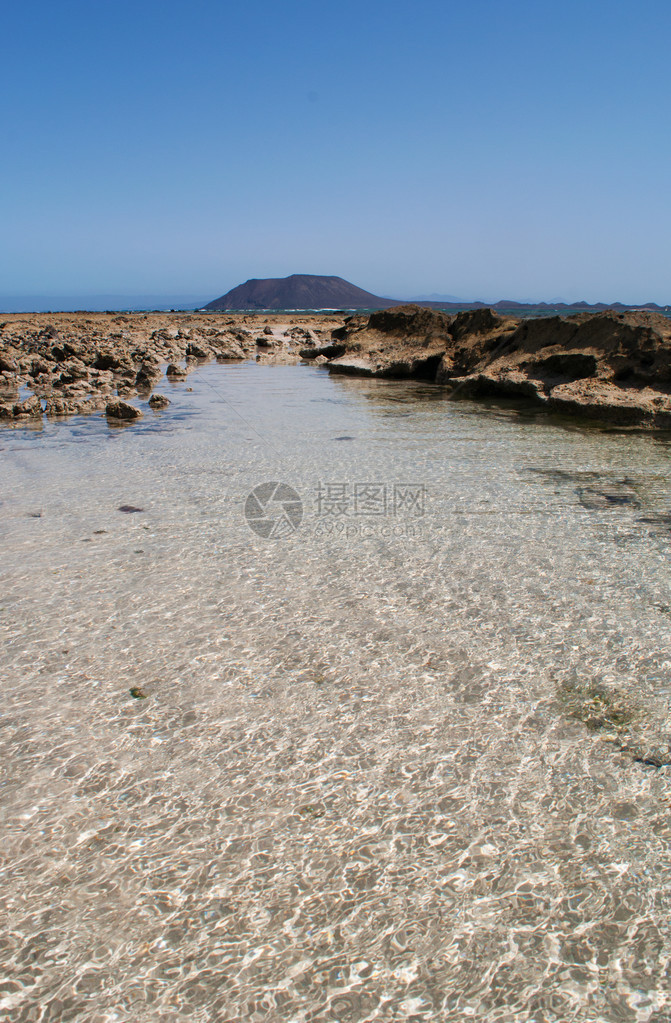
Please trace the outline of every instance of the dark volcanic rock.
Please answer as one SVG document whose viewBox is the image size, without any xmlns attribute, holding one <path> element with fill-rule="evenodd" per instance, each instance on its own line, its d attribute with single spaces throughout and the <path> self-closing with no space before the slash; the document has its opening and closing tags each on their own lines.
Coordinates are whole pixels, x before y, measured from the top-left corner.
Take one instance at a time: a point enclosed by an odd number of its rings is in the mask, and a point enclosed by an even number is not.
<svg viewBox="0 0 671 1023">
<path fill-rule="evenodd" d="M 255 338 L 262 328 L 253 316 L 221 317 L 210 314 L 155 314 L 114 316 L 76 313 L 58 315 L 57 328 L 41 314 L 19 314 L 11 320 L 3 320 L 0 336 L 0 399 L 3 405 L 2 417 L 14 419 L 14 405 L 19 403 L 20 388 L 28 383 L 35 395 L 45 401 L 49 416 L 84 414 L 104 408 L 114 393 L 124 400 L 140 392 L 146 398 L 161 377 L 162 367 L 168 363 L 175 380 L 183 379 L 198 359 L 216 356 L 218 361 L 243 360 L 257 354 Z M 282 336 L 274 338 L 273 356 L 296 362 L 299 355 Z"/>
<path fill-rule="evenodd" d="M 628 480 L 624 479 L 613 483 L 595 486 L 577 487 L 576 493 L 582 506 L 592 510 L 600 510 L 607 509 L 617 506 L 627 505 L 640 509 L 641 503 L 637 493 Z"/>
<path fill-rule="evenodd" d="M 33 378 L 37 378 L 43 375 L 51 372 L 53 364 L 40 356 L 32 357 L 29 373 Z"/>
<path fill-rule="evenodd" d="M 614 310 L 521 320 L 481 305 L 449 315 L 418 305 L 395 306 L 387 300 L 384 308 L 365 315 L 309 317 L 197 314 L 157 314 L 108 317 L 100 314 L 19 315 L 3 322 L 0 334 L 0 415 L 6 420 L 41 414 L 40 398 L 48 416 L 87 414 L 104 408 L 115 393 L 122 399 L 152 389 L 167 363 L 170 381 L 183 380 L 197 359 L 213 353 L 220 362 L 253 358 L 275 363 L 308 359 L 335 372 L 385 377 L 416 377 L 443 385 L 453 397 L 500 397 L 530 403 L 573 417 L 605 420 L 623 427 L 671 429 L 671 320 L 652 310 Z M 25 384 L 32 389 L 34 397 L 18 401 Z M 256 346 L 259 337 L 272 342 L 272 350 Z"/>
<path fill-rule="evenodd" d="M 96 395 L 76 402 L 76 408 L 77 414 L 86 415 L 101 411 L 106 408 L 107 400 L 103 395 Z"/>
</svg>

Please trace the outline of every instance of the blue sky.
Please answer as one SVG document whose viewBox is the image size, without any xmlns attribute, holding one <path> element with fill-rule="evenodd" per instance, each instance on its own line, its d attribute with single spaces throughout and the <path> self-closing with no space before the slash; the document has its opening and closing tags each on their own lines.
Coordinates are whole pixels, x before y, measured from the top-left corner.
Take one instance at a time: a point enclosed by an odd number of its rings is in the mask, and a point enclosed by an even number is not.
<svg viewBox="0 0 671 1023">
<path fill-rule="evenodd" d="M 215 297 L 249 277 L 283 276 L 294 273 L 338 274 L 376 293 L 401 297 L 436 292 L 494 301 L 499 298 L 671 302 L 671 144 L 669 132 L 671 5 L 657 0 L 610 0 L 422 2 L 363 0 L 218 3 L 207 0 L 24 1 L 4 6 L 0 107 L 3 146 L 0 167 L 0 295 L 173 294 Z"/>
</svg>

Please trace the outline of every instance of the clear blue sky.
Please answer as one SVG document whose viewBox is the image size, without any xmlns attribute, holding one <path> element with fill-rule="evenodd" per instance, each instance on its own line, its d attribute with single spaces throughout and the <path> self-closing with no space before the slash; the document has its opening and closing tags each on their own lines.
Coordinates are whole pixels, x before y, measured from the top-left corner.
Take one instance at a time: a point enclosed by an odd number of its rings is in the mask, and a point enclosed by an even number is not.
<svg viewBox="0 0 671 1023">
<path fill-rule="evenodd" d="M 284 276 L 291 273 L 338 274 L 376 293 L 402 297 L 439 291 L 466 298 L 569 299 L 671 302 L 671 204 L 670 65 L 671 7 L 667 0 L 440 0 L 341 0 L 335 2 L 248 0 L 236 4 L 199 0 L 27 0 L 5 5 L 2 19 L 0 211 L 0 294 L 185 293 L 214 297 L 250 277 Z"/>
</svg>

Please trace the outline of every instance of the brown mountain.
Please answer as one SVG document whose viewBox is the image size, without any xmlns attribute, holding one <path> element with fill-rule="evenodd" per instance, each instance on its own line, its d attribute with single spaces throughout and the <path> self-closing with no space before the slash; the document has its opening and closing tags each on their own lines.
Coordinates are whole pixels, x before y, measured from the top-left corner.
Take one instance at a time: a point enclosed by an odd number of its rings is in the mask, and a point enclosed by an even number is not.
<svg viewBox="0 0 671 1023">
<path fill-rule="evenodd" d="M 339 277 L 295 274 L 281 279 L 250 279 L 202 308 L 211 311 L 308 310 L 332 309 L 353 311 L 386 309 L 402 304 L 402 300 L 395 300 L 374 295 Z M 616 303 L 611 304 L 597 303 L 592 305 L 582 302 L 568 304 L 563 302 L 530 304 L 504 300 L 495 303 L 424 300 L 418 300 L 416 304 L 423 307 L 455 312 L 489 307 L 521 316 L 533 316 L 613 309 L 621 311 L 631 308 L 671 311 L 669 306 L 660 307 L 652 303 L 634 307 Z"/>
<path fill-rule="evenodd" d="M 251 279 L 203 307 L 212 311 L 272 310 L 323 309 L 384 309 L 399 304 L 397 300 L 376 296 L 339 277 L 294 274 L 282 279 Z"/>
</svg>

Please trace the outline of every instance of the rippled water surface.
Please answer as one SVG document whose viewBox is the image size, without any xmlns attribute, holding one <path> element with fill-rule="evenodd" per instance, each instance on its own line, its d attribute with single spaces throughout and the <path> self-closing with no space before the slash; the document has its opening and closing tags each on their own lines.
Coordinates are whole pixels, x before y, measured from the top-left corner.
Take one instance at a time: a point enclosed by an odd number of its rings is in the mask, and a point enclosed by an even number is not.
<svg viewBox="0 0 671 1023">
<path fill-rule="evenodd" d="M 2 886 L 5 921 L 0 1004 L 11 1021 L 458 1021 L 670 1021 L 671 1017 L 671 816 L 668 757 L 671 642 L 669 441 L 665 438 L 574 428 L 550 419 L 446 399 L 442 391 L 422 384 L 336 378 L 312 367 L 204 366 L 170 390 L 171 408 L 124 429 L 99 418 L 0 430 Z M 251 529 L 243 513 L 250 490 L 273 480 L 296 490 L 303 512 L 268 540 Z"/>
</svg>

